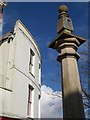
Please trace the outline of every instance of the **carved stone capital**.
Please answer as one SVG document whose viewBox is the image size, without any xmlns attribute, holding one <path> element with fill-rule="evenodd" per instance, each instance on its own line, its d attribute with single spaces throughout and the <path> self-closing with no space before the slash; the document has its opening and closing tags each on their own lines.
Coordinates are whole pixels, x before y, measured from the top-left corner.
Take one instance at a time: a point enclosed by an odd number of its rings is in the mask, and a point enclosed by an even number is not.
<svg viewBox="0 0 90 120">
<path fill-rule="evenodd" d="M 57 60 L 57 61 L 61 62 L 63 60 L 61 59 L 68 58 L 75 58 L 77 61 L 80 57 L 80 55 L 76 52 L 72 53 L 63 53 L 58 55 Z"/>
</svg>

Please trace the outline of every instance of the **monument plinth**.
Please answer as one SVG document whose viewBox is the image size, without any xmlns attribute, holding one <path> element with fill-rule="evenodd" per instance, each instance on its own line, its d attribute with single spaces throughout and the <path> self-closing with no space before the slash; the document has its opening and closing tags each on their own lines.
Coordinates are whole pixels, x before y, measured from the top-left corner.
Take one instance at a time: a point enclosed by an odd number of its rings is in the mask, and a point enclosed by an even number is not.
<svg viewBox="0 0 90 120">
<path fill-rule="evenodd" d="M 84 118 L 84 110 L 83 105 L 82 94 L 80 82 L 79 74 L 78 70 L 77 61 L 79 58 L 80 57 L 78 53 L 77 52 L 78 47 L 85 42 L 85 39 L 81 37 L 77 36 L 73 34 L 72 33 L 73 29 L 73 25 L 71 20 L 68 14 L 68 10 L 67 6 L 63 5 L 61 7 L 60 5 L 58 12 L 59 10 L 59 17 L 57 29 L 58 36 L 49 44 L 49 47 L 55 49 L 59 52 L 59 54 L 57 58 L 58 61 L 61 62 L 62 80 L 62 86 L 63 104 L 63 117 L 66 118 Z"/>
</svg>

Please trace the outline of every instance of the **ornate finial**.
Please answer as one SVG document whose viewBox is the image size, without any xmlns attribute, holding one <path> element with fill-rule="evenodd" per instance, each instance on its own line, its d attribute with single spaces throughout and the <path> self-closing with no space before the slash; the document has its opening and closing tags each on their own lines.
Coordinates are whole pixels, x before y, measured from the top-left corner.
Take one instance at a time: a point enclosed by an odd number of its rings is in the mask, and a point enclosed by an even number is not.
<svg viewBox="0 0 90 120">
<path fill-rule="evenodd" d="M 68 7 L 65 5 L 61 5 L 63 6 L 59 6 L 58 11 L 59 13 L 64 12 L 68 12 Z"/>
<path fill-rule="evenodd" d="M 71 33 L 73 30 L 73 25 L 71 20 L 68 14 L 68 7 L 65 5 L 61 5 L 61 7 L 60 5 L 58 9 L 59 15 L 58 20 L 57 33 L 60 34 L 60 33 L 65 31 Z"/>
</svg>

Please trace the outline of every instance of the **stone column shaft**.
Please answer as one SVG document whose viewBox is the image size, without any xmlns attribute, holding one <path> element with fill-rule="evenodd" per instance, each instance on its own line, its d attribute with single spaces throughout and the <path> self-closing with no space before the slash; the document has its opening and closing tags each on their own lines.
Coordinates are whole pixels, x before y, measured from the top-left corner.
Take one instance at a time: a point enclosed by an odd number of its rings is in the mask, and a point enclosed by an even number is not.
<svg viewBox="0 0 90 120">
<path fill-rule="evenodd" d="M 63 90 L 63 108 L 64 118 L 81 118 L 81 115 L 83 119 L 84 118 L 83 103 L 80 101 L 82 101 L 82 97 L 81 93 L 82 95 L 81 88 L 79 78 L 77 63 L 75 58 L 65 58 L 61 60 L 63 61 L 61 63 L 62 67 L 62 78 L 63 82 L 62 80 Z"/>
<path fill-rule="evenodd" d="M 62 88 L 63 98 L 63 117 L 66 118 L 84 118 L 84 113 L 82 97 L 82 93 L 81 88 L 79 75 L 77 63 L 77 60 L 79 57 L 78 53 L 76 51 L 79 45 L 79 43 L 76 38 L 66 38 L 68 39 L 63 39 L 64 43 L 60 44 L 57 49 L 60 53 L 58 57 L 58 61 L 62 63 L 61 64 L 62 68 L 61 67 L 62 73 L 62 86 L 63 90 Z"/>
</svg>

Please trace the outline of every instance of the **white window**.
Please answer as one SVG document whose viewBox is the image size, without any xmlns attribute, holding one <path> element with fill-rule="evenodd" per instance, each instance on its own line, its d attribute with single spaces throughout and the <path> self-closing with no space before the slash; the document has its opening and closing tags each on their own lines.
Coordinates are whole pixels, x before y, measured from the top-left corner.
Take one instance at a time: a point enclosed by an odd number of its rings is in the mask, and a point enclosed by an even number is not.
<svg viewBox="0 0 90 120">
<path fill-rule="evenodd" d="M 30 50 L 30 55 L 29 68 L 29 74 L 30 72 L 33 76 L 34 74 L 34 65 L 35 55 L 33 51 L 32 50 L 31 48 Z"/>
<path fill-rule="evenodd" d="M 31 117 L 32 109 L 33 98 L 32 97 L 33 88 L 30 84 L 29 86 L 28 91 L 28 106 L 27 115 Z"/>
</svg>

